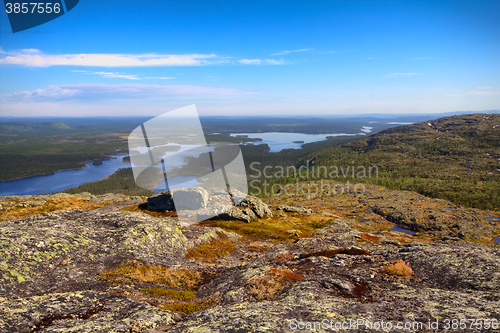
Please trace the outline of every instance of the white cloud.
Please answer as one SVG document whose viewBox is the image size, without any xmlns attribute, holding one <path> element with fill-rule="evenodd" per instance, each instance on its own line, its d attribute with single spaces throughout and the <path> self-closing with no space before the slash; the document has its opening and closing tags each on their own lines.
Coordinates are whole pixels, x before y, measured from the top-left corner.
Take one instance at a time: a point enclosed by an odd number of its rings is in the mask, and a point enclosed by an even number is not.
<svg viewBox="0 0 500 333">
<path fill-rule="evenodd" d="M 24 91 L 6 95 L 5 100 L 9 102 L 49 102 L 70 100 L 91 101 L 110 99 L 143 99 L 160 98 L 164 97 L 169 98 L 182 95 L 183 96 L 189 95 L 194 96 L 225 96 L 232 95 L 253 94 L 252 92 L 244 91 L 230 87 L 211 87 L 207 86 L 175 85 L 141 84 L 69 84 L 67 85 L 53 85 L 45 89 L 39 89 L 31 91 Z"/>
<path fill-rule="evenodd" d="M 270 55 L 274 56 L 285 55 L 291 53 L 302 52 L 306 52 L 314 50 L 315 49 L 309 48 L 303 48 L 305 49 L 290 50 L 286 50 L 276 53 Z"/>
<path fill-rule="evenodd" d="M 476 96 L 498 95 L 500 95 L 500 91 L 496 91 L 492 90 L 492 87 L 488 87 L 484 86 L 486 87 L 477 87 L 476 90 L 465 92 L 467 93 L 453 94 L 449 94 L 444 96 L 450 96 L 454 97 L 475 95 Z"/>
<path fill-rule="evenodd" d="M 281 65 L 285 64 L 285 61 L 282 59 L 241 59 L 238 61 L 242 64 L 247 65 L 262 65 L 260 64 L 267 65 Z"/>
<path fill-rule="evenodd" d="M 71 70 L 71 72 L 74 72 L 88 74 L 92 74 L 99 75 L 104 78 L 120 78 L 132 80 L 142 80 L 142 78 L 138 77 L 138 74 L 128 74 L 116 72 L 95 72 L 83 70 Z M 162 80 L 177 79 L 174 77 L 144 77 L 144 79 L 153 79 Z"/>
<path fill-rule="evenodd" d="M 137 74 L 131 75 L 126 74 L 117 72 L 94 72 L 82 70 L 72 70 L 72 72 L 76 72 L 80 73 L 89 74 L 99 75 L 104 78 L 120 78 L 132 80 L 141 80 L 138 76 Z"/>
<path fill-rule="evenodd" d="M 478 87 L 479 90 L 471 91 L 467 92 L 467 95 L 500 95 L 500 91 L 492 91 L 490 87 Z"/>
<path fill-rule="evenodd" d="M 385 77 L 407 77 L 418 76 L 423 75 L 423 73 L 419 73 L 411 72 L 409 73 L 389 73 L 384 76 Z"/>
<path fill-rule="evenodd" d="M 53 55 L 44 53 L 36 49 L 25 49 L 15 52 L 1 52 L 0 64 L 5 65 L 17 65 L 31 67 L 70 66 L 118 67 L 133 67 L 156 66 L 185 66 L 208 65 L 218 57 L 214 54 L 182 54 L 178 55 L 168 54 L 87 54 L 67 54 Z"/>
<path fill-rule="evenodd" d="M 95 72 L 91 74 L 95 74 L 103 76 L 101 77 L 108 78 L 122 78 L 132 80 L 142 80 L 136 76 L 139 76 L 137 75 L 131 75 L 121 74 L 117 72 L 116 73 L 110 72 Z"/>
<path fill-rule="evenodd" d="M 239 62 L 246 65 L 258 65 L 262 63 L 262 60 L 260 59 L 240 59 Z"/>
<path fill-rule="evenodd" d="M 327 51 L 321 52 L 319 53 L 328 54 L 336 54 L 349 53 L 355 51 L 354 49 L 349 49 L 351 50 L 345 50 L 331 51 Z"/>
<path fill-rule="evenodd" d="M 145 77 L 145 79 L 152 79 L 165 80 L 176 79 L 176 77 Z"/>
</svg>

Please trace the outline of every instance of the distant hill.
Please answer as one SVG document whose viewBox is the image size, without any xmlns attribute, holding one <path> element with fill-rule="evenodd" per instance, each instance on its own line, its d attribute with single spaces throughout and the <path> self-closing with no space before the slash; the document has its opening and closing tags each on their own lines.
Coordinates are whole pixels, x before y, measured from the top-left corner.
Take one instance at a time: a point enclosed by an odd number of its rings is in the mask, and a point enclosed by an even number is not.
<svg viewBox="0 0 500 333">
<path fill-rule="evenodd" d="M 366 138 L 319 150 L 309 155 L 307 159 L 301 162 L 304 166 L 309 161 L 313 161 L 315 167 L 322 166 L 378 166 L 379 176 L 366 179 L 355 177 L 354 181 L 382 185 L 394 189 L 411 190 L 429 196 L 447 199 L 461 205 L 485 209 L 500 209 L 500 114 L 473 114 L 455 116 L 388 129 Z"/>
<path fill-rule="evenodd" d="M 40 132 L 56 130 L 63 129 L 70 129 L 69 125 L 59 122 L 26 122 L 6 122 L 0 123 L 0 133 L 13 133 Z"/>
</svg>

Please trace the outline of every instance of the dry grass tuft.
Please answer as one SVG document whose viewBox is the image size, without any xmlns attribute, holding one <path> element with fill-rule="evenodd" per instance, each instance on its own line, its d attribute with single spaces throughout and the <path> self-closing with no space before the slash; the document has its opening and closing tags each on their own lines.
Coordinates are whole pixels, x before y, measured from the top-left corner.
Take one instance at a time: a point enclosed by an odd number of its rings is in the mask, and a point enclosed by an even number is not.
<svg viewBox="0 0 500 333">
<path fill-rule="evenodd" d="M 114 284 L 126 284 L 131 285 L 152 284 L 158 286 L 134 290 L 125 290 L 121 289 L 112 291 L 114 293 L 125 296 L 140 302 L 146 302 L 154 306 L 169 310 L 175 312 L 183 312 L 189 314 L 214 305 L 219 301 L 217 298 L 197 299 L 195 292 L 202 283 L 202 278 L 199 272 L 182 269 L 172 269 L 159 265 L 144 264 L 135 260 L 131 260 L 110 270 L 103 271 L 100 276 L 101 280 L 107 281 Z"/>
<path fill-rule="evenodd" d="M 91 203 L 81 198 L 73 197 L 75 198 L 56 198 L 48 199 L 42 206 L 28 207 L 13 206 L 3 210 L 0 218 L 0 222 L 23 218 L 61 210 L 77 210 L 75 209 L 92 210 L 101 207 L 108 203 Z"/>
<path fill-rule="evenodd" d="M 199 261 L 206 262 L 215 262 L 217 258 L 222 258 L 227 256 L 231 252 L 235 252 L 236 250 L 233 245 L 233 241 L 225 234 L 217 231 L 218 239 L 212 238 L 208 243 L 202 244 L 195 248 L 187 250 L 186 259 Z"/>
<path fill-rule="evenodd" d="M 408 277 L 412 275 L 413 273 L 412 269 L 411 268 L 408 263 L 405 262 L 401 259 L 400 259 L 385 267 L 383 270 L 386 274 L 393 275 Z"/>
<path fill-rule="evenodd" d="M 160 265 L 144 264 L 135 260 L 131 260 L 126 263 L 118 266 L 112 269 L 106 270 L 101 273 L 100 279 L 115 284 L 136 284 L 145 283 L 160 284 L 168 286 L 172 288 L 178 288 L 182 290 L 193 290 L 200 284 L 202 279 L 199 272 L 191 271 L 184 269 L 170 269 Z"/>
</svg>

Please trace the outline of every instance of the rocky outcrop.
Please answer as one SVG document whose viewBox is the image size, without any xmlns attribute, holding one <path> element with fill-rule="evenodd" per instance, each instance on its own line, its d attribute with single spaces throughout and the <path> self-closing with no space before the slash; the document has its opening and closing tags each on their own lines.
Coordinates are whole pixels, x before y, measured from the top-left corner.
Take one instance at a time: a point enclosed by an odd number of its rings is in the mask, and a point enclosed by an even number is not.
<svg viewBox="0 0 500 333">
<path fill-rule="evenodd" d="M 313 212 L 312 210 L 307 208 L 303 206 L 292 206 L 282 205 L 278 205 L 276 208 L 277 211 L 291 212 L 294 213 L 305 213 L 309 214 Z"/>
<path fill-rule="evenodd" d="M 234 207 L 224 212 L 217 215 L 217 218 L 219 218 L 223 220 L 237 220 L 249 223 L 251 222 L 251 216 L 247 215 L 244 211 Z"/>
<path fill-rule="evenodd" d="M 438 321 L 440 330 L 444 330 L 445 320 L 457 318 L 489 318 L 491 324 L 493 320 L 500 321 L 500 281 L 497 273 L 500 269 L 499 250 L 480 245 L 469 244 L 461 250 L 461 244 L 456 242 L 415 242 L 403 247 L 388 245 L 364 245 L 372 251 L 369 255 L 347 254 L 330 254 L 326 251 L 317 251 L 316 255 L 302 259 L 296 256 L 283 261 L 258 261 L 229 268 L 218 278 L 203 286 L 198 293 L 202 295 L 219 295 L 222 304 L 193 314 L 167 332 L 199 332 L 204 330 L 212 332 L 295 332 L 299 323 L 332 323 L 333 326 L 317 326 L 315 332 L 343 331 L 333 325 L 351 321 L 355 323 L 350 332 L 367 332 L 370 323 L 390 322 L 394 325 L 423 325 L 410 331 L 432 331 L 428 323 Z M 250 282 L 262 277 L 272 268 L 277 269 L 289 269 L 304 276 L 298 281 L 286 287 L 280 295 L 271 299 L 257 300 L 248 287 Z M 306 243 L 280 246 L 272 250 L 276 254 L 286 251 L 297 254 L 313 246 L 317 249 L 339 249 L 335 246 L 336 232 L 328 236 L 310 240 Z M 385 274 L 383 268 L 398 258 L 408 262 L 414 271 L 412 276 L 404 278 Z M 482 332 L 478 325 L 468 331 Z M 401 332 L 394 328 L 385 331 Z"/>
<path fill-rule="evenodd" d="M 163 330 L 175 324 L 175 314 L 152 306 L 146 303 L 140 303 L 124 297 L 112 294 L 89 291 L 62 293 L 0 301 L 0 331 L 7 333 L 27 333 L 36 331 L 47 332 L 77 332 L 81 333 L 112 332 L 120 333 L 139 332 L 154 332 L 158 330 Z"/>
<path fill-rule="evenodd" d="M 337 325 L 354 322 L 348 331 L 367 332 L 370 326 L 391 323 L 393 327 L 378 330 L 390 332 L 416 331 L 425 332 L 445 330 L 446 321 L 457 318 L 480 319 L 500 322 L 500 248 L 460 240 L 444 241 L 426 236 L 400 236 L 386 230 L 361 231 L 353 228 L 354 222 L 341 218 L 330 218 L 318 213 L 308 213 L 307 208 L 291 206 L 281 207 L 280 211 L 290 210 L 286 217 L 267 218 L 250 225 L 235 223 L 226 229 L 196 225 L 180 228 L 175 219 L 168 217 L 157 218 L 146 214 L 117 211 L 126 203 L 119 201 L 94 210 L 59 211 L 0 223 L 0 320 L 0 332 L 279 332 L 295 332 L 308 323 L 319 332 L 345 331 Z M 98 278 L 103 270 L 116 267 L 128 259 L 199 273 L 200 281 L 191 294 L 202 305 L 189 315 L 162 310 L 157 296 L 148 299 L 149 304 L 134 298 L 145 288 L 167 288 L 156 282 L 135 282 L 127 279 L 114 286 Z M 274 239 L 255 232 L 255 225 L 281 223 L 285 220 L 292 221 L 294 230 L 288 238 Z M 233 207 L 238 214 L 267 216 L 266 207 L 247 195 L 240 206 Z M 185 253 L 204 254 L 224 245 L 230 248 L 225 255 L 217 252 L 214 260 L 206 262 L 185 259 Z M 388 274 L 386 268 L 399 260 L 406 264 L 412 271 L 401 275 Z M 499 331 L 469 326 L 467 332 Z M 414 325 L 412 329 L 395 329 L 397 324 Z M 228 225 L 225 221 L 210 221 L 208 225 Z M 438 321 L 439 330 L 427 326 Z M 312 230 L 303 238 L 303 230 Z M 241 230 L 250 230 L 250 236 Z"/>
<path fill-rule="evenodd" d="M 162 219 L 139 213 L 119 211 L 109 212 L 98 210 L 91 211 L 81 210 L 72 210 L 45 214 L 1 223 L 0 250 L 3 254 L 0 260 L 0 295 L 5 296 L 23 296 L 40 295 L 52 292 L 60 292 L 93 288 L 98 289 L 104 284 L 96 278 L 102 270 L 116 265 L 127 258 L 132 258 L 169 265 L 182 258 L 186 250 L 187 240 L 174 219 L 166 218 Z"/>
<path fill-rule="evenodd" d="M 250 209 L 256 214 L 257 217 L 262 218 L 266 215 L 267 215 L 272 218 L 272 213 L 268 206 L 259 199 L 256 197 L 248 195 L 245 199 L 244 198 L 238 206 L 251 208 Z"/>
</svg>

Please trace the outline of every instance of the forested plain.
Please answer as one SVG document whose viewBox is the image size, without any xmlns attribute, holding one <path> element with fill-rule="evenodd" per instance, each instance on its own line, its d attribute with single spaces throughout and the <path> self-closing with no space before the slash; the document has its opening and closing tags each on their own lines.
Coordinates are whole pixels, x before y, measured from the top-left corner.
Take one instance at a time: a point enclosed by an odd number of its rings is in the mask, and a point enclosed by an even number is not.
<svg viewBox="0 0 500 333">
<path fill-rule="evenodd" d="M 363 121 L 351 119 L 320 121 L 316 118 L 304 119 L 268 118 L 263 121 L 251 120 L 226 117 L 201 118 L 208 142 L 220 142 L 239 143 L 244 157 L 247 172 L 250 180 L 259 179 L 261 185 L 266 181 L 268 185 L 292 183 L 299 181 L 317 180 L 325 176 L 308 174 L 306 178 L 297 176 L 265 178 L 249 166 L 253 163 L 260 169 L 268 165 L 273 171 L 278 167 L 300 169 L 343 167 L 377 167 L 377 175 L 360 177 L 358 173 L 326 177 L 332 181 L 374 184 L 397 190 L 410 190 L 432 197 L 447 199 L 459 205 L 484 209 L 499 210 L 500 204 L 500 114 L 478 114 L 449 117 L 391 128 L 387 125 L 376 127 L 372 135 L 345 137 L 331 137 L 326 140 L 302 145 L 302 149 L 286 149 L 278 153 L 269 153 L 267 144 L 259 144 L 258 138 L 251 138 L 228 136 L 232 133 L 283 131 L 306 133 L 332 133 L 336 130 L 346 133 L 358 133 Z M 0 179 L 5 180 L 54 172 L 58 170 L 81 167 L 84 161 L 106 159 L 106 154 L 127 153 L 127 135 L 145 119 L 106 119 L 82 121 L 68 120 L 61 122 L 0 122 L 0 142 L 1 146 Z M 75 193 L 85 191 L 97 194 L 112 192 L 133 195 L 150 195 L 151 191 L 141 189 L 134 184 L 131 169 L 121 169 L 105 180 L 85 184 L 65 192 Z M 299 119 L 304 125 L 301 131 L 298 125 Z"/>
</svg>

